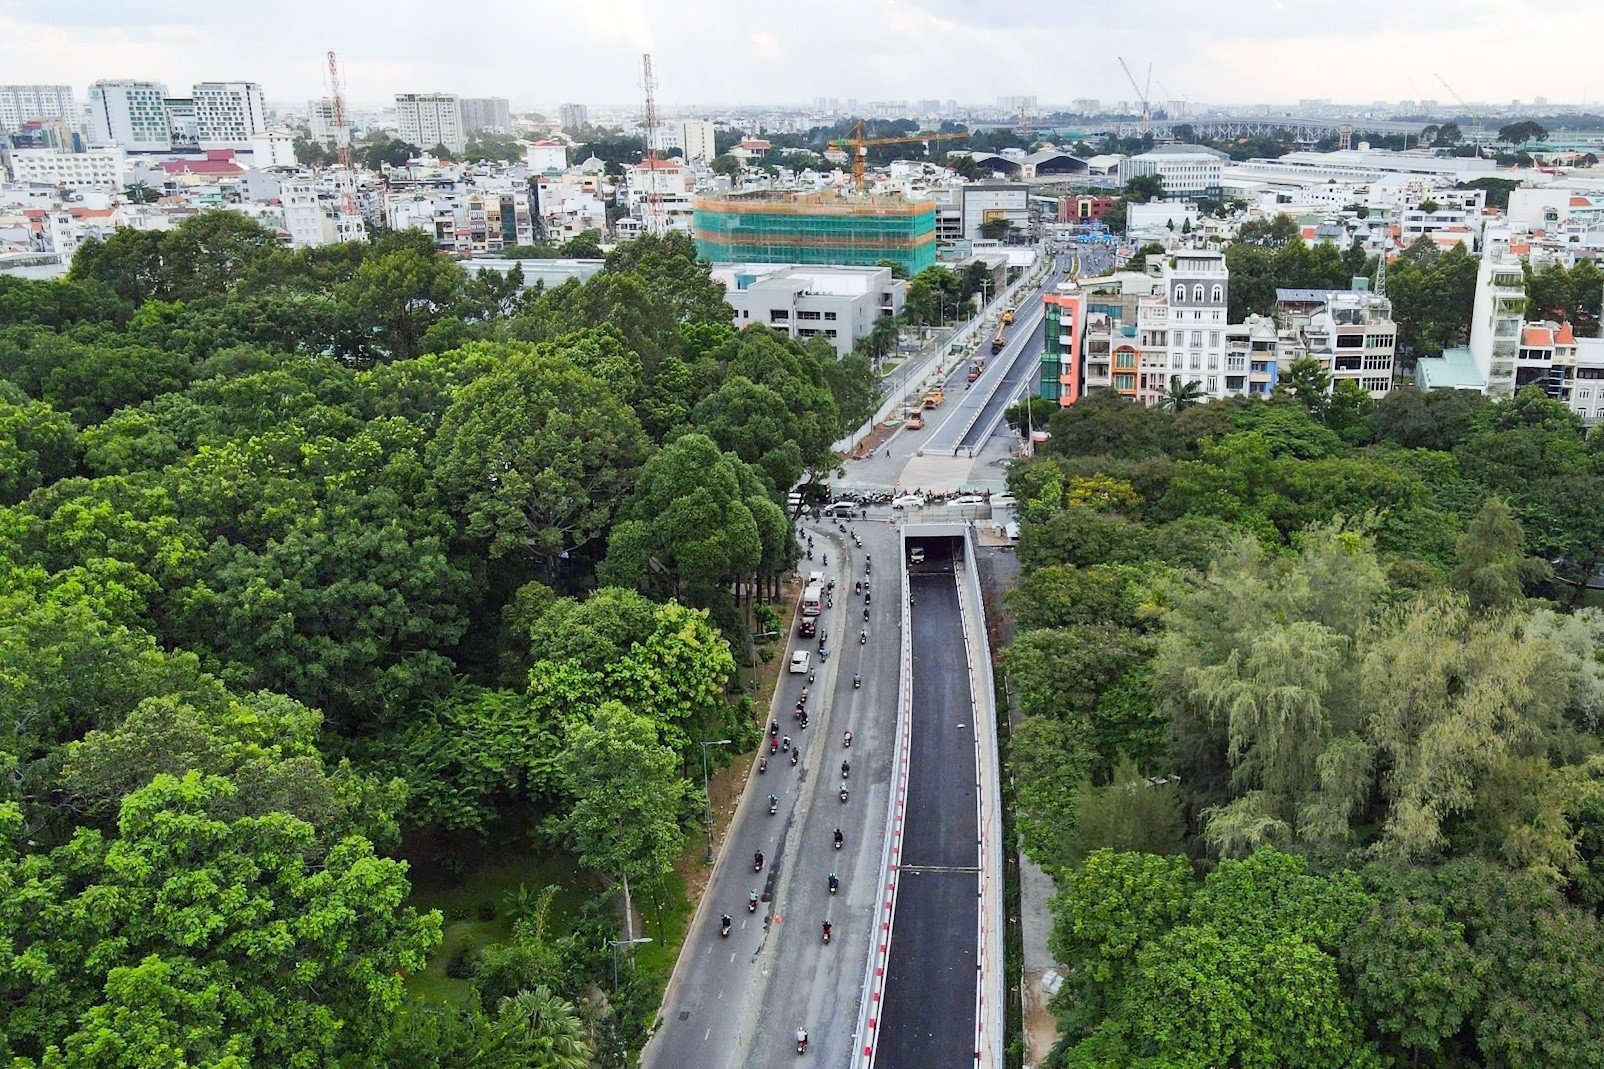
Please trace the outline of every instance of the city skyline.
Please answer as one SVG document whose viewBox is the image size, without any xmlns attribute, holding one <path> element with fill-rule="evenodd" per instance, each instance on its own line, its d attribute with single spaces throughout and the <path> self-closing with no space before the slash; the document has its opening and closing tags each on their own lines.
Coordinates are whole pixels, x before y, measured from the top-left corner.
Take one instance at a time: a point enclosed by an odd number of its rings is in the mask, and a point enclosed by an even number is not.
<svg viewBox="0 0 1604 1069">
<path fill-rule="evenodd" d="M 267 9 L 240 10 L 168 0 L 117 10 L 86 2 L 0 1 L 0 36 L 28 43 L 8 56 L 8 82 L 70 84 L 79 98 L 99 79 L 132 78 L 179 84 L 220 79 L 256 80 L 273 102 L 294 102 L 325 94 L 325 51 L 339 52 L 348 100 L 360 107 L 388 104 L 395 93 L 436 91 L 509 98 L 520 111 L 574 99 L 600 107 L 628 107 L 640 97 L 639 54 L 653 52 L 660 104 L 805 104 L 819 97 L 861 101 L 939 99 L 986 105 L 1000 96 L 1033 95 L 1045 106 L 1087 97 L 1113 103 L 1135 96 L 1118 65 L 1122 55 L 1142 80 L 1152 64 L 1151 99 L 1210 104 L 1256 101 L 1275 105 L 1325 97 L 1342 104 L 1428 99 L 1452 109 L 1458 96 L 1499 106 L 1545 96 L 1552 104 L 1586 104 L 1595 92 L 1582 65 L 1540 63 L 1566 19 L 1584 25 L 1592 12 L 1585 0 L 1544 0 L 1520 8 L 1487 2 L 1392 5 L 1376 0 L 1288 4 L 1265 0 L 1237 3 L 1229 27 L 1207 25 L 1197 9 L 1169 0 L 1142 0 L 1126 6 L 1124 25 L 1087 27 L 1070 12 L 1018 8 L 993 0 L 824 0 L 816 5 L 759 10 L 727 0 L 705 0 L 673 6 L 614 0 L 537 13 L 503 0 L 477 5 L 474 25 L 497 25 L 500 50 L 442 51 L 439 8 L 416 2 L 318 5 L 289 0 Z M 1406 55 L 1411 41 L 1430 54 L 1419 70 L 1378 62 L 1379 50 Z"/>
</svg>

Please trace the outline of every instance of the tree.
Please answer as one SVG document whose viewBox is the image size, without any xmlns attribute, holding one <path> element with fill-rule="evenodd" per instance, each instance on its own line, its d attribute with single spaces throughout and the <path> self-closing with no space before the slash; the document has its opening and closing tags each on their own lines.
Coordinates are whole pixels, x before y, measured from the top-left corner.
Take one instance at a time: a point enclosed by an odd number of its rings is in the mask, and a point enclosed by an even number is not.
<svg viewBox="0 0 1604 1069">
<path fill-rule="evenodd" d="M 1528 141 L 1546 141 L 1549 132 L 1539 123 L 1531 120 L 1524 120 L 1518 122 L 1507 124 L 1499 128 L 1498 135 L 1499 140 L 1517 146 Z"/>
<path fill-rule="evenodd" d="M 498 1024 L 505 1029 L 524 1056 L 538 1069 L 585 1069 L 592 1064 L 593 1050 L 584 1025 L 570 1002 L 554 995 L 548 986 L 542 985 L 501 999 L 497 1002 Z"/>
<path fill-rule="evenodd" d="M 79 449 L 76 429 L 69 418 L 45 403 L 27 399 L 18 392 L 12 395 L 5 383 L 0 380 L 0 505 L 14 505 L 36 489 L 69 474 L 75 466 Z"/>
<path fill-rule="evenodd" d="M 1452 147 L 1462 140 L 1463 135 L 1457 123 L 1449 122 L 1437 128 L 1432 143 L 1433 147 Z"/>
<path fill-rule="evenodd" d="M 346 309 L 354 336 L 350 354 L 360 361 L 407 359 L 422 354 L 427 331 L 444 317 L 463 291 L 464 277 L 460 268 L 431 248 L 403 248 L 365 260 L 352 279 L 337 290 L 336 301 Z"/>
<path fill-rule="evenodd" d="M 1358 1009 L 1383 1037 L 1383 1048 L 1414 1059 L 1435 1054 L 1445 1040 L 1456 1034 L 1480 997 L 1486 967 L 1465 944 L 1464 929 L 1435 904 L 1391 897 L 1376 904 L 1340 948 L 1340 964 Z"/>
<path fill-rule="evenodd" d="M 1054 414 L 1049 421 L 1050 439 L 1043 448 L 1044 453 L 1059 456 L 1105 455 L 1127 457 L 1137 457 L 1160 453 L 1160 437 L 1168 423 L 1168 413 L 1150 408 L 1111 391 L 1104 391 L 1085 398 Z"/>
<path fill-rule="evenodd" d="M 1324 422 L 1330 403 L 1331 378 L 1329 373 L 1320 362 L 1311 357 L 1301 357 L 1294 360 L 1277 379 L 1274 393 L 1293 399 L 1304 408 L 1316 422 Z"/>
<path fill-rule="evenodd" d="M 569 728 L 566 769 L 575 805 L 559 823 L 573 843 L 582 865 L 618 878 L 623 886 L 626 940 L 635 938 L 630 880 L 653 879 L 668 873 L 683 838 L 676 818 L 686 795 L 686 783 L 678 776 L 676 755 L 658 742 L 654 725 L 616 701 L 600 705 L 588 720 L 580 720 Z"/>
<path fill-rule="evenodd" d="M 634 481 L 635 469 L 645 459 L 648 443 L 632 412 L 612 399 L 604 381 L 575 365 L 560 346 L 481 345 L 470 351 L 500 359 L 500 367 L 458 389 L 429 448 L 430 462 L 442 491 L 466 521 L 466 533 L 487 543 L 492 556 L 526 555 L 550 568 L 566 553 L 584 549 L 608 531 L 614 511 Z"/>
<path fill-rule="evenodd" d="M 1480 613 L 1503 610 L 1515 606 L 1523 599 L 1525 587 L 1550 575 L 1549 566 L 1540 559 L 1524 556 L 1524 535 L 1506 503 L 1496 498 L 1489 498 L 1458 542 L 1459 565 L 1451 577 L 1451 583 L 1468 597 L 1471 610 Z"/>
<path fill-rule="evenodd" d="M 1163 199 L 1164 193 L 1164 180 L 1160 174 L 1136 175 L 1128 180 L 1124 188 L 1124 195 L 1127 202 L 1142 203 Z"/>
<path fill-rule="evenodd" d="M 978 229 L 981 237 L 991 240 L 1004 240 L 1015 230 L 1015 225 L 1012 220 L 1000 217 L 993 219 L 989 219 L 981 223 Z"/>
<path fill-rule="evenodd" d="M 1183 381 L 1178 377 L 1173 377 L 1162 399 L 1163 408 L 1173 414 L 1178 414 L 1205 398 L 1200 380 Z"/>
<path fill-rule="evenodd" d="M 440 937 L 440 915 L 421 916 L 401 904 L 409 891 L 402 864 L 375 856 L 371 843 L 353 834 L 323 850 L 312 825 L 280 812 L 226 819 L 215 813 L 237 790 L 228 780 L 191 772 L 181 780 L 165 774 L 123 800 L 115 839 L 87 829 L 47 854 L 0 859 L 0 910 L 15 943 L 27 952 L 0 969 L 0 987 L 8 990 L 8 1049 L 26 1065 L 145 1065 L 170 1063 L 176 1048 L 193 1065 L 320 1064 L 373 1054 L 404 997 L 402 975 L 419 969 Z"/>
</svg>

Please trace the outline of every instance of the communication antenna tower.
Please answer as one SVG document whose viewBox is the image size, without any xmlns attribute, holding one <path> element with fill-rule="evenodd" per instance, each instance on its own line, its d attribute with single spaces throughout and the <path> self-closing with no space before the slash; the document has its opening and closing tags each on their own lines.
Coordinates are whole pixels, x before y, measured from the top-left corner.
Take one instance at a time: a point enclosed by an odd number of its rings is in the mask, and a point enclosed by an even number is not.
<svg viewBox="0 0 1604 1069">
<path fill-rule="evenodd" d="M 658 119 L 655 98 L 656 83 L 653 74 L 651 53 L 644 53 L 643 58 L 643 75 L 642 86 L 644 93 L 646 157 L 645 161 L 648 174 L 648 188 L 643 219 L 645 232 L 657 236 L 662 236 L 666 229 L 659 172 L 660 160 L 657 143 Z"/>
</svg>

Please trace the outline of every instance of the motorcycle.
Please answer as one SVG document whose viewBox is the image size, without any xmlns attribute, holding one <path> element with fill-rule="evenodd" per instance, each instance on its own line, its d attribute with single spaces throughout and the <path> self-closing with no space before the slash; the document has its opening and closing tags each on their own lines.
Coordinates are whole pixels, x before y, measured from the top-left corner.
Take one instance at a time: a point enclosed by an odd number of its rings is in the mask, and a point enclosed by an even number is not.
<svg viewBox="0 0 1604 1069">
<path fill-rule="evenodd" d="M 824 944 L 829 944 L 832 932 L 832 926 L 830 922 L 824 921 L 822 927 L 822 940 Z"/>
<path fill-rule="evenodd" d="M 799 730 L 806 730 L 809 723 L 809 718 L 805 711 L 799 718 Z"/>
<path fill-rule="evenodd" d="M 854 674 L 854 689 L 861 689 L 861 676 L 858 674 Z"/>
<path fill-rule="evenodd" d="M 771 719 L 771 722 L 769 726 L 769 734 L 771 737 L 777 734 L 779 727 L 777 719 Z"/>
<path fill-rule="evenodd" d="M 764 861 L 763 854 L 759 851 L 754 854 L 754 872 L 758 872 L 762 869 Z"/>
<path fill-rule="evenodd" d="M 866 643 L 867 636 L 866 629 L 861 631 L 860 632 L 860 646 Z"/>
<path fill-rule="evenodd" d="M 807 558 L 812 561 L 813 558 L 813 550 L 811 546 L 807 549 Z"/>
<path fill-rule="evenodd" d="M 852 733 L 849 729 L 843 732 L 843 744 L 844 748 L 850 748 L 852 741 Z"/>
<path fill-rule="evenodd" d="M 834 833 L 834 843 L 835 849 L 840 850 L 844 843 L 844 836 L 840 829 L 836 829 Z"/>
<path fill-rule="evenodd" d="M 790 737 L 787 735 L 782 737 L 781 748 L 783 750 L 789 751 L 791 747 L 791 742 Z"/>
<path fill-rule="evenodd" d="M 755 913 L 759 899 L 758 894 L 755 890 L 750 892 L 748 902 L 748 908 L 749 912 Z"/>
<path fill-rule="evenodd" d="M 769 812 L 771 816 L 777 813 L 778 805 L 778 799 L 776 795 L 771 794 L 769 797 Z"/>
<path fill-rule="evenodd" d="M 828 883 L 829 893 L 833 895 L 837 894 L 839 885 L 839 880 L 836 874 L 831 873 L 828 878 Z"/>
<path fill-rule="evenodd" d="M 848 761 L 843 761 L 841 767 L 842 780 L 846 780 L 848 778 L 850 770 L 850 765 Z"/>
<path fill-rule="evenodd" d="M 732 924 L 731 918 L 727 915 L 723 915 L 721 919 L 721 937 L 726 938 L 730 935 Z"/>
<path fill-rule="evenodd" d="M 799 749 L 791 751 L 791 764 L 793 768 L 799 763 Z"/>
<path fill-rule="evenodd" d="M 815 670 L 810 670 L 809 672 L 808 679 L 810 683 L 815 682 Z"/>
<path fill-rule="evenodd" d="M 848 789 L 844 784 L 839 791 L 839 798 L 842 803 L 846 803 L 848 801 L 849 793 Z"/>
<path fill-rule="evenodd" d="M 796 1039 L 796 1050 L 798 1055 L 804 1054 L 807 1048 L 808 1040 L 806 1032 L 799 1029 Z"/>
<path fill-rule="evenodd" d="M 758 764 L 758 773 L 762 774 L 766 773 L 767 767 L 767 757 L 760 757 Z"/>
<path fill-rule="evenodd" d="M 866 623 L 870 619 L 870 609 L 866 606 L 863 612 L 863 618 Z"/>
<path fill-rule="evenodd" d="M 855 586 L 854 590 L 855 594 L 862 594 L 862 584 L 861 580 L 855 582 Z"/>
<path fill-rule="evenodd" d="M 770 749 L 770 753 L 771 755 L 777 752 L 778 748 L 778 741 L 772 737 L 769 739 Z"/>
</svg>

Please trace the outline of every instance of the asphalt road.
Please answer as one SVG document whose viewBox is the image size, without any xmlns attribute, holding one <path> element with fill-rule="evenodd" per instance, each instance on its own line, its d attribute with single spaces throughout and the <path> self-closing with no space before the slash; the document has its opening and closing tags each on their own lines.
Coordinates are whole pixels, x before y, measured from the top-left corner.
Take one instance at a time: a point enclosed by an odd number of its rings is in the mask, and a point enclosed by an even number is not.
<svg viewBox="0 0 1604 1069">
<path fill-rule="evenodd" d="M 795 769 L 784 752 L 769 758 L 768 773 L 751 775 L 670 985 L 657 1031 L 642 1053 L 642 1064 L 650 1069 L 763 1066 L 795 1061 L 793 1034 L 799 1025 L 810 1031 L 809 1065 L 845 1066 L 850 1062 L 879 879 L 897 699 L 897 600 L 893 573 L 898 543 L 883 520 L 849 523 L 864 540 L 862 550 L 832 525 L 814 529 L 816 561 L 803 560 L 801 568 L 822 570 L 837 579 L 834 603 L 820 618 L 831 657 L 819 666 L 816 642 L 793 636 L 775 655 L 788 658 L 794 648 L 809 648 L 820 671 L 810 690 L 810 728 L 801 732 L 791 714 L 806 677 L 783 674 L 771 715 L 803 750 Z M 873 587 L 869 621 L 863 621 L 864 599 L 852 592 L 853 583 L 863 578 L 866 553 L 888 570 Z M 838 800 L 843 758 L 851 761 L 848 803 Z M 755 915 L 745 908 L 749 892 L 756 888 L 764 899 Z M 718 925 L 723 912 L 734 920 L 732 935 L 721 939 Z M 821 942 L 821 922 L 828 917 L 834 928 L 829 946 Z M 833 870 L 840 878 L 839 894 L 830 897 L 826 879 Z M 752 856 L 757 849 L 766 855 L 762 874 L 753 873 Z M 779 796 L 779 813 L 768 814 L 769 793 Z M 836 852 L 832 834 L 839 826 L 846 845 Z M 842 731 L 852 729 L 853 747 L 842 749 Z M 857 637 L 866 624 L 870 640 L 861 646 Z M 853 688 L 854 672 L 862 675 L 862 689 Z"/>
<path fill-rule="evenodd" d="M 970 687 L 957 589 L 948 555 L 932 546 L 927 563 L 909 577 L 913 599 L 913 715 L 906 825 L 896 909 L 880 1020 L 876 1064 L 883 1069 L 972 1065 L 974 1049 L 979 890 L 978 823 L 975 775 L 975 737 L 971 722 Z"/>
</svg>

